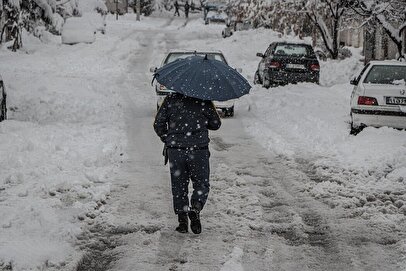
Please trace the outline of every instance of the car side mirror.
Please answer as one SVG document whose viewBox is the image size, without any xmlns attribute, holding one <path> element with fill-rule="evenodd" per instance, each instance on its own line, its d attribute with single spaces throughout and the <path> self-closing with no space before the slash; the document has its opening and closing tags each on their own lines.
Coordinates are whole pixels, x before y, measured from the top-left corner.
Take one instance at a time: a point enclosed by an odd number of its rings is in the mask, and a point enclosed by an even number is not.
<svg viewBox="0 0 406 271">
<path fill-rule="evenodd" d="M 357 85 L 358 84 L 358 80 L 356 78 L 352 78 L 354 79 L 351 79 L 350 84 L 353 85 Z"/>
<path fill-rule="evenodd" d="M 236 71 L 240 73 L 242 73 L 242 68 L 235 68 Z"/>
<path fill-rule="evenodd" d="M 150 70 L 150 72 L 155 72 L 157 69 L 157 67 L 151 67 Z"/>
<path fill-rule="evenodd" d="M 265 56 L 261 53 L 257 53 L 256 56 L 263 58 Z"/>
</svg>

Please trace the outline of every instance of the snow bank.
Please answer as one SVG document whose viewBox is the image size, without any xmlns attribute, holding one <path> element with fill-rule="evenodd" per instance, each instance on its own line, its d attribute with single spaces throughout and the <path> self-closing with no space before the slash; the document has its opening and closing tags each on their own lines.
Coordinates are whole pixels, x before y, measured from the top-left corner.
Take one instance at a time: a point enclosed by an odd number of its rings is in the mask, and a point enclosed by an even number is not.
<svg viewBox="0 0 406 271">
<path fill-rule="evenodd" d="M 110 180 L 120 162 L 125 138 L 122 110 L 116 82 L 122 70 L 121 65 L 111 65 L 114 54 L 105 54 L 105 50 L 110 50 L 115 44 L 115 40 L 108 40 L 101 44 L 66 46 L 51 44 L 45 45 L 31 36 L 25 36 L 26 53 L 12 53 L 7 50 L 0 50 L 0 62 L 8 65 L 0 65 L 0 73 L 3 77 L 8 93 L 9 120 L 0 123 L 0 163 L 2 167 L 0 174 L 0 265 L 11 265 L 14 270 L 42 270 L 46 267 L 62 268 L 74 263 L 78 256 L 73 245 L 76 237 L 81 231 L 81 223 L 93 223 L 91 219 L 104 212 L 104 205 L 110 192 Z"/>
<path fill-rule="evenodd" d="M 359 207 L 367 212 L 368 208 L 377 209 L 385 213 L 403 213 L 403 209 L 396 207 L 392 203 L 385 206 L 386 192 L 400 208 L 406 200 L 404 185 L 406 174 L 406 139 L 405 132 L 389 128 L 368 128 L 356 137 L 349 135 L 350 107 L 350 98 L 352 87 L 348 81 L 363 67 L 361 49 L 350 48 L 354 56 L 343 60 L 335 60 L 321 61 L 321 72 L 320 85 L 305 83 L 267 89 L 254 85 L 251 94 L 240 99 L 236 104 L 236 117 L 242 117 L 247 131 L 252 135 L 267 149 L 292 160 L 314 180 L 313 185 L 306 188 L 309 193 L 333 206 L 340 205 L 349 208 Z M 251 82 L 260 59 L 254 54 L 264 51 L 271 42 L 281 40 L 299 41 L 296 37 L 281 37 L 278 33 L 265 29 L 252 30 L 235 32 L 231 37 L 225 39 L 207 38 L 204 43 L 187 42 L 188 49 L 221 49 L 231 66 L 243 68 L 243 75 Z M 185 26 L 196 31 L 200 30 L 200 22 L 196 21 L 193 25 Z M 369 194 L 372 203 L 364 205 L 364 200 Z M 209 26 L 214 31 L 221 31 L 219 26 Z M 373 198 L 383 199 L 374 202 Z"/>
</svg>

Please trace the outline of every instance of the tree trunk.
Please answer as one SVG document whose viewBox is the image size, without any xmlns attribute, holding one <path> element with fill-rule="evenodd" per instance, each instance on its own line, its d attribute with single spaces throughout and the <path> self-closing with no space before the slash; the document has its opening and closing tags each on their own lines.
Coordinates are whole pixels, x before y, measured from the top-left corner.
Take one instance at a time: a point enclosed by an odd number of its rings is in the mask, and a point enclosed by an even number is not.
<svg viewBox="0 0 406 271">
<path fill-rule="evenodd" d="M 319 30 L 327 50 L 333 59 L 337 59 L 338 57 L 338 48 L 337 44 L 338 32 L 338 27 L 335 22 L 334 24 L 334 26 L 333 37 L 332 35 L 333 42 L 332 46 L 328 43 L 327 38 L 324 32 L 322 27 L 317 21 L 317 20 L 312 18 L 310 14 L 307 13 L 307 15 L 310 19 L 316 26 Z"/>
<path fill-rule="evenodd" d="M 339 52 L 338 51 L 338 34 L 339 24 L 339 20 L 338 18 L 334 18 L 333 29 L 333 33 L 332 37 L 333 41 L 332 55 L 332 59 L 337 59 L 338 57 Z"/>
</svg>

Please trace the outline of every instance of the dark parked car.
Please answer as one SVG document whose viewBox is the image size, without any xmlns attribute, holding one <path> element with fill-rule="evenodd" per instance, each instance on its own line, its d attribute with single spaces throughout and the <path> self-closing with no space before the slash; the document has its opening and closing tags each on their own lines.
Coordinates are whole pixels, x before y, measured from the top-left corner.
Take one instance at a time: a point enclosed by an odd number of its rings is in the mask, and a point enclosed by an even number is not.
<svg viewBox="0 0 406 271">
<path fill-rule="evenodd" d="M 6 100 L 6 93 L 3 81 L 0 75 L 0 121 L 7 119 L 7 115 Z"/>
<path fill-rule="evenodd" d="M 258 66 L 255 76 L 254 83 L 263 85 L 263 87 L 268 88 L 273 85 L 303 82 L 308 82 L 319 83 L 319 79 L 320 65 L 311 45 L 303 43 L 274 42 L 270 44 L 264 54 L 260 53 L 256 55 L 262 58 Z"/>
</svg>

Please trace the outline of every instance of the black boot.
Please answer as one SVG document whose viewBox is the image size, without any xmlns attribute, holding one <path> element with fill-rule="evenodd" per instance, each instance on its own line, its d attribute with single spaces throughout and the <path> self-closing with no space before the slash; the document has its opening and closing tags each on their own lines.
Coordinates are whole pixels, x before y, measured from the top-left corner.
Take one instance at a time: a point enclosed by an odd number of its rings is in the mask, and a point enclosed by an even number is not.
<svg viewBox="0 0 406 271">
<path fill-rule="evenodd" d="M 186 213 L 180 213 L 182 214 L 178 214 L 178 219 L 179 225 L 180 226 L 176 227 L 176 231 L 180 232 L 181 233 L 187 233 L 188 231 L 188 217 Z"/>
<path fill-rule="evenodd" d="M 202 230 L 201 226 L 200 217 L 200 210 L 196 208 L 191 208 L 188 213 L 189 218 L 191 222 L 191 229 L 194 234 L 200 234 Z"/>
</svg>

